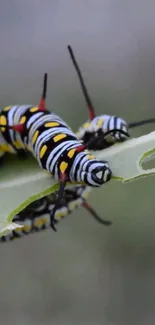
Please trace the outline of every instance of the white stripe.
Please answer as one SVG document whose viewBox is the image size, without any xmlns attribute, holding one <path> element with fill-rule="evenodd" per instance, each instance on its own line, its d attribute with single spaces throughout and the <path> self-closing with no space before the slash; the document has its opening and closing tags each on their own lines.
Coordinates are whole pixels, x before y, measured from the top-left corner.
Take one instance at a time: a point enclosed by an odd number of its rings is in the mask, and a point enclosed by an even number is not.
<svg viewBox="0 0 155 325">
<path fill-rule="evenodd" d="M 106 164 L 97 162 L 94 160 L 92 164 L 89 168 L 88 170 L 90 174 L 95 168 L 100 167 L 102 168 L 106 166 L 104 165 Z"/>
<path fill-rule="evenodd" d="M 53 156 L 51 163 L 49 167 L 50 172 L 51 170 L 51 165 L 53 165 L 52 168 L 53 171 L 53 168 L 58 161 L 59 158 L 63 152 L 64 152 L 68 149 L 74 148 L 75 146 L 75 141 L 66 141 L 64 146 L 64 143 L 60 144 L 58 147 L 53 150 L 50 156 Z M 61 150 L 59 149 L 62 148 Z"/>
<path fill-rule="evenodd" d="M 41 145 L 44 143 L 46 144 L 46 142 L 50 140 L 51 137 L 51 141 L 57 134 L 61 133 L 65 133 L 64 134 L 73 136 L 74 137 L 74 135 L 72 133 L 72 132 L 65 128 L 56 127 L 56 128 L 49 129 L 41 133 L 38 137 L 33 150 L 35 154 L 35 155 L 39 155 Z M 64 138 L 64 144 L 67 140 L 67 137 L 66 140 Z M 32 148 L 32 143 L 30 145 Z M 76 142 L 76 137 L 75 140 Z"/>
<path fill-rule="evenodd" d="M 84 172 L 84 170 L 83 166 L 88 164 L 89 161 L 86 153 L 84 157 L 83 155 L 83 158 L 80 164 L 77 174 L 77 179 L 80 180 L 81 178 L 81 174 L 83 170 Z"/>
<path fill-rule="evenodd" d="M 17 105 L 16 108 L 18 107 L 18 109 L 16 111 L 14 115 L 14 120 L 13 124 L 16 125 L 14 124 L 19 124 L 21 118 L 27 111 L 28 110 L 33 106 L 30 105 L 20 105 L 19 108 Z"/>
<path fill-rule="evenodd" d="M 109 130 L 113 130 L 114 128 L 114 117 L 111 117 L 109 125 Z"/>
<path fill-rule="evenodd" d="M 93 181 L 92 178 L 92 174 L 90 173 L 82 172 L 81 175 L 81 179 L 84 183 L 85 175 L 87 175 L 87 177 L 86 178 L 88 183 L 86 183 L 92 186 L 94 185 L 95 186 L 100 186 L 100 185 Z"/>
<path fill-rule="evenodd" d="M 48 129 L 41 133 L 37 139 L 36 143 L 35 143 L 33 151 L 34 151 L 37 156 L 37 152 L 41 151 L 40 150 L 41 145 L 44 143 L 45 143 L 51 139 L 53 139 L 53 134 L 55 137 L 55 135 L 60 133 L 61 129 L 62 128 L 57 129 L 57 132 L 54 131 L 52 127 L 52 129 Z M 32 144 L 31 145 L 32 147 Z"/>
<path fill-rule="evenodd" d="M 38 114 L 37 111 L 35 115 L 34 113 L 29 119 L 26 126 L 27 126 L 28 130 L 30 128 L 32 123 L 34 123 L 35 120 L 40 116 L 44 114 L 43 112 L 39 112 Z"/>
<path fill-rule="evenodd" d="M 83 152 L 82 152 L 78 154 L 75 159 L 71 168 L 70 173 L 70 179 L 72 182 L 78 180 L 76 179 L 75 178 L 76 175 L 75 174 L 76 167 L 80 160 L 82 160 L 84 156 L 83 157 Z"/>
<path fill-rule="evenodd" d="M 46 167 L 48 171 L 52 172 L 55 165 L 58 160 L 58 159 L 63 152 L 68 149 L 71 149 L 74 145 L 78 144 L 74 141 L 66 141 L 64 146 L 64 143 L 62 143 L 57 147 L 53 150 L 52 151 L 49 156 L 46 163 Z M 54 154 L 57 152 L 58 150 L 58 152 L 54 158 Z"/>
<path fill-rule="evenodd" d="M 11 126 L 15 124 L 14 121 L 14 114 L 17 108 L 17 106 L 12 106 L 10 110 L 9 110 L 7 115 L 8 121 L 8 125 Z M 9 131 L 8 131 L 12 142 L 14 142 L 15 139 L 14 134 L 15 134 L 13 130 L 9 129 Z M 17 122 L 16 124 L 18 124 Z"/>
</svg>

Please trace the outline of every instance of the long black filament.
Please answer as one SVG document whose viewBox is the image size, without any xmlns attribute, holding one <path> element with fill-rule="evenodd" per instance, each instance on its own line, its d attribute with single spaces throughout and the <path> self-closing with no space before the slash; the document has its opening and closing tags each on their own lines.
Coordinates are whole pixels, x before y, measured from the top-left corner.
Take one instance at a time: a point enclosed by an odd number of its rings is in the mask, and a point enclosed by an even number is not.
<svg viewBox="0 0 155 325">
<path fill-rule="evenodd" d="M 101 139 L 102 140 L 108 136 L 109 134 L 113 134 L 113 135 L 118 132 L 124 135 L 129 138 L 130 138 L 130 135 L 126 132 L 122 130 L 118 129 L 112 129 L 114 130 L 109 130 L 97 138 L 99 140 Z M 95 146 L 96 140 L 94 137 L 93 139 L 92 139 L 89 141 L 88 142 L 86 145 L 87 148 L 88 146 L 88 149 L 91 145 L 93 149 L 94 144 Z"/>
<path fill-rule="evenodd" d="M 87 202 L 85 202 L 81 205 L 88 211 L 89 211 L 89 212 L 97 222 L 103 225 L 107 226 L 112 225 L 112 222 L 109 220 L 101 219 L 97 214 L 94 209 L 90 206 L 89 205 Z"/>
<path fill-rule="evenodd" d="M 75 58 L 75 56 L 72 49 L 70 45 L 68 45 L 68 50 L 70 54 L 70 56 L 71 58 L 76 71 L 79 78 L 80 83 L 83 94 L 85 99 L 88 106 L 89 114 L 90 114 L 90 118 L 91 120 L 95 117 L 95 113 L 93 105 L 89 95 L 88 92 L 87 88 L 85 84 L 84 79 L 81 72 L 79 67 Z"/>
<path fill-rule="evenodd" d="M 128 123 L 128 126 L 130 129 L 133 128 L 144 125 L 152 123 L 155 123 L 155 118 L 152 118 L 148 119 L 139 121 L 133 122 Z"/>
<path fill-rule="evenodd" d="M 44 99 L 46 99 L 47 89 L 47 80 L 48 76 L 46 72 L 44 75 L 43 86 L 42 99 L 46 100 Z"/>
</svg>

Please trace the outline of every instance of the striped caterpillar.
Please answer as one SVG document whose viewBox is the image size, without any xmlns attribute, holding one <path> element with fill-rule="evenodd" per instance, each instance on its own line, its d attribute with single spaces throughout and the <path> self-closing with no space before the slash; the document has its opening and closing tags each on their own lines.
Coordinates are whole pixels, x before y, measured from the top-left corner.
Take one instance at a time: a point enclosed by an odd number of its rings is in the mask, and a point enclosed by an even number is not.
<svg viewBox="0 0 155 325">
<path fill-rule="evenodd" d="M 96 116 L 95 114 L 95 110 L 83 77 L 76 59 L 72 49 L 70 45 L 68 45 L 68 50 L 73 64 L 77 73 L 82 91 L 88 108 L 89 116 L 89 120 L 84 123 L 79 129 L 76 135 L 78 139 L 82 141 L 84 145 L 86 145 L 88 149 L 93 150 L 101 150 L 106 148 L 112 145 L 117 142 L 122 142 L 128 139 L 129 135 L 128 131 L 134 127 L 141 126 L 146 124 L 155 122 L 155 118 L 152 118 L 135 122 L 128 123 L 123 119 L 119 117 L 115 116 L 106 115 Z M 119 131 L 115 132 L 116 128 Z"/>
<path fill-rule="evenodd" d="M 52 227 L 51 220 L 51 216 L 53 208 L 54 208 L 57 196 L 57 193 L 53 193 L 45 197 L 34 202 L 27 207 L 17 215 L 14 217 L 13 221 L 24 226 L 22 228 L 18 228 L 13 231 L 9 234 L 1 237 L 0 240 L 2 242 L 6 242 L 11 241 L 17 238 L 21 238 L 30 234 L 42 231 L 51 227 Z M 56 224 L 63 218 L 70 214 L 76 209 L 82 206 L 87 210 L 94 218 L 99 223 L 107 226 L 113 224 L 107 220 L 101 219 L 87 202 L 87 199 L 91 189 L 90 187 L 82 185 L 77 185 L 75 186 L 64 190 L 63 197 L 60 203 L 60 205 L 55 212 L 54 217 L 54 224 Z"/>
<path fill-rule="evenodd" d="M 45 107 L 45 103 L 47 88 L 47 73 L 44 77 L 43 91 L 41 100 L 38 106 L 27 105 L 17 106 L 8 106 L 3 109 L 0 114 L 0 147 L 1 151 L 8 152 L 15 154 L 19 150 L 23 150 L 32 154 L 36 159 L 40 167 L 46 170 L 57 180 L 59 180 L 60 185 L 56 202 L 51 215 L 51 227 L 56 231 L 54 223 L 54 214 L 60 204 L 66 184 L 67 183 L 80 184 L 92 187 L 99 187 L 110 180 L 112 175 L 112 172 L 108 166 L 108 162 L 98 160 L 87 151 L 87 146 L 83 145 L 64 121 L 54 113 L 49 112 Z M 126 134 L 123 130 L 122 133 Z"/>
</svg>

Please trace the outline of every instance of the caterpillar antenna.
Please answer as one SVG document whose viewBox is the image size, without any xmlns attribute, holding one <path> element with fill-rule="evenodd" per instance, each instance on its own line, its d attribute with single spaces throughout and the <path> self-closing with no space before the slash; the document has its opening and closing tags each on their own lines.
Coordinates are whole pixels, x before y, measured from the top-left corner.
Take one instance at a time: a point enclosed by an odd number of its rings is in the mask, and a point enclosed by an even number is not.
<svg viewBox="0 0 155 325">
<path fill-rule="evenodd" d="M 95 112 L 92 102 L 88 93 L 87 86 L 86 88 L 85 82 L 80 69 L 76 60 L 75 57 L 74 53 L 70 45 L 68 45 L 68 50 L 70 54 L 70 56 L 76 71 L 79 78 L 80 83 L 83 94 L 85 99 L 88 106 L 89 116 L 91 121 L 95 116 Z"/>
<path fill-rule="evenodd" d="M 47 88 L 47 83 L 48 75 L 46 72 L 44 75 L 43 85 L 43 89 L 41 99 L 39 105 L 39 110 L 41 111 L 45 111 L 46 107 L 44 106 L 46 106 L 46 102 Z"/>
</svg>

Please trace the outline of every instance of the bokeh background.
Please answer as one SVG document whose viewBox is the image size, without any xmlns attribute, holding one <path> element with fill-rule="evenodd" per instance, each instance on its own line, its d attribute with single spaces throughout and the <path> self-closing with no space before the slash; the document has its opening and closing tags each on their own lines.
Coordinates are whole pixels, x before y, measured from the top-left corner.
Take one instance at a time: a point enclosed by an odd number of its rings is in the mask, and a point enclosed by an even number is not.
<svg viewBox="0 0 155 325">
<path fill-rule="evenodd" d="M 82 208 L 60 223 L 56 234 L 49 230 L 0 247 L 0 323 L 16 325 L 131 325 L 153 325 L 155 321 L 155 203 L 154 197 L 155 179 L 150 177 L 124 185 L 113 181 L 103 188 L 92 192 L 89 200 L 100 216 L 111 219 L 114 223 L 111 228 L 104 228 L 96 223 Z M 37 104 L 39 100 L 43 73 L 47 71 L 49 76 L 47 105 L 49 109 L 64 118 L 75 131 L 87 119 L 88 113 L 79 85 L 78 80 L 67 51 L 67 45 L 71 44 L 75 51 L 98 114 L 115 114 L 123 117 L 128 121 L 155 116 L 155 40 L 154 36 L 155 24 L 154 14 L 155 2 L 150 0 L 146 1 L 134 0 L 127 1 L 121 0 L 66 0 L 40 1 L 2 0 L 0 6 L 0 37 L 1 41 L 0 60 L 0 86 L 1 107 L 11 104 Z M 154 129 L 153 125 L 134 130 L 133 136 L 144 134 Z"/>
</svg>

